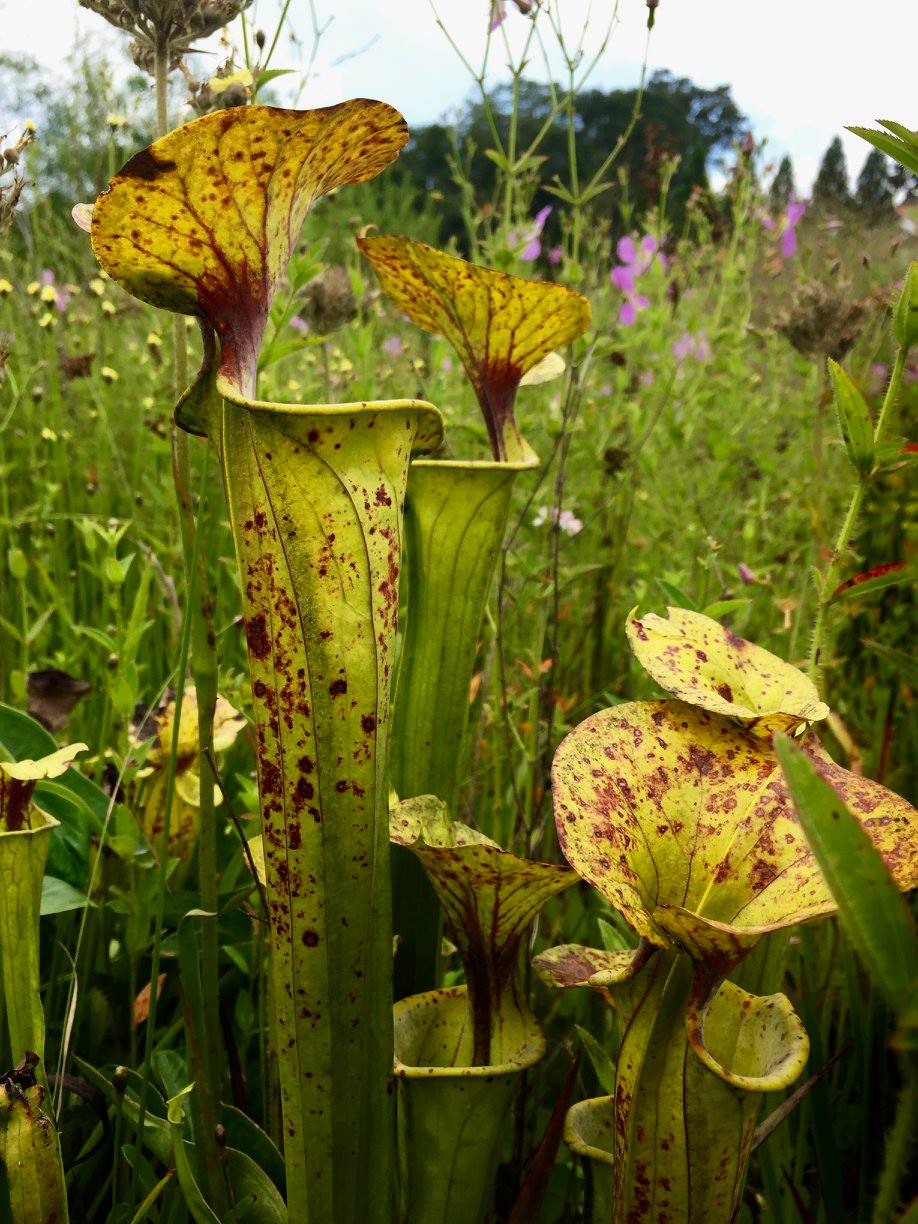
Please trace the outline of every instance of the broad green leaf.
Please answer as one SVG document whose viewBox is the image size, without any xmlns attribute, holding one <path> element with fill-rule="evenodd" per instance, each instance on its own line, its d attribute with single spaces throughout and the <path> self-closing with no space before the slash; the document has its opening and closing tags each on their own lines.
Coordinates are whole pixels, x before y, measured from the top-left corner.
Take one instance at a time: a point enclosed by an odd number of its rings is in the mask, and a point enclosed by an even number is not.
<svg viewBox="0 0 918 1224">
<path fill-rule="evenodd" d="M 828 369 L 832 384 L 835 405 L 840 427 L 850 462 L 857 472 L 869 472 L 874 462 L 874 427 L 869 407 L 860 391 L 838 363 L 828 358 Z"/>
<path fill-rule="evenodd" d="M 590 305 L 582 295 L 556 283 L 531 281 L 475 265 L 409 238 L 382 235 L 361 237 L 357 244 L 372 262 L 383 289 L 398 309 L 426 331 L 445 336 L 457 352 L 483 411 L 495 459 L 525 459 L 526 453 L 514 416 L 515 397 L 522 378 L 553 351 L 583 334 L 590 322 Z"/>
<path fill-rule="evenodd" d="M 576 873 L 566 867 L 527 860 L 502 850 L 497 844 L 462 823 L 451 821 L 445 804 L 434 796 L 423 796 L 397 804 L 390 814 L 390 839 L 415 852 L 442 904 L 465 970 L 473 1016 L 475 1064 L 492 1062 L 492 1044 L 508 1021 L 508 1010 L 517 1008 L 519 955 L 523 934 L 548 900 L 577 881 Z"/>
<path fill-rule="evenodd" d="M 91 903 L 88 897 L 63 880 L 47 875 L 43 878 L 40 905 L 41 917 L 83 908 Z"/>
<path fill-rule="evenodd" d="M 629 615 L 626 628 L 629 643 L 639 662 L 662 688 L 679 699 L 706 710 L 748 722 L 763 735 L 769 736 L 775 728 L 795 728 L 801 723 L 826 719 L 830 709 L 820 700 L 814 684 L 803 673 L 771 653 L 739 637 L 706 615 L 670 606 L 667 619 L 651 614 L 638 619 L 633 612 Z"/>
<path fill-rule="evenodd" d="M 901 879 L 914 881 L 918 852 L 915 838 L 900 847 L 897 860 L 879 853 L 876 844 L 832 782 L 820 774 L 809 757 L 785 738 L 779 735 L 776 747 L 801 825 L 838 910 L 839 919 L 870 974 L 884 994 L 891 1008 L 898 1012 L 913 999 L 918 981 L 918 937 L 908 906 L 899 891 Z M 884 820 L 881 808 L 872 820 Z"/>
<path fill-rule="evenodd" d="M 833 913 L 837 905 L 809 848 L 771 745 L 730 720 L 679 702 L 626 703 L 588 718 L 560 744 L 552 772 L 556 825 L 562 850 L 570 864 L 602 893 L 640 935 L 659 945 L 679 944 L 702 966 L 735 964 L 763 933 Z M 918 859 L 908 850 L 915 840 L 916 814 L 912 806 L 877 783 L 850 773 L 833 762 L 812 734 L 800 746 L 818 773 L 842 795 L 903 889 L 918 884 Z"/>
<path fill-rule="evenodd" d="M 613 1093 L 615 1084 L 615 1067 L 613 1059 L 593 1036 L 578 1024 L 575 1028 L 596 1075 L 600 1086 L 605 1093 Z"/>
<path fill-rule="evenodd" d="M 129 160 L 96 202 L 92 218 L 92 247 L 99 261 L 111 277 L 135 297 L 166 309 L 199 317 L 216 332 L 221 344 L 221 374 L 239 393 L 252 395 L 258 352 L 271 302 L 312 201 L 344 184 L 368 181 L 389 165 L 407 140 L 407 127 L 398 112 L 384 103 L 356 99 L 330 107 L 305 112 L 257 106 L 219 110 L 178 128 Z"/>
</svg>

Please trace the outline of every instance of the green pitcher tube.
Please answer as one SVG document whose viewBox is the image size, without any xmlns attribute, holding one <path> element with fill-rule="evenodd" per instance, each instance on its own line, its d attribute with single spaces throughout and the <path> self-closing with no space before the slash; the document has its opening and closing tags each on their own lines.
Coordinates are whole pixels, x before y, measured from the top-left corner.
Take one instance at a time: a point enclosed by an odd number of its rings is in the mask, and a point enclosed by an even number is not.
<svg viewBox="0 0 918 1224">
<path fill-rule="evenodd" d="M 417 994 L 395 1005 L 396 1067 L 399 1109 L 399 1150 L 402 1190 L 399 1219 L 405 1224 L 478 1224 L 491 1216 L 501 1144 L 522 1072 L 536 1063 L 544 1054 L 545 1042 L 535 1018 L 522 1011 L 507 1017 L 502 1041 L 493 1050 L 491 1064 L 472 1066 L 472 1018 L 465 986 Z"/>
<path fill-rule="evenodd" d="M 336 1223 L 389 1222 L 393 1128 L 390 911 L 387 760 L 390 680 L 397 618 L 404 493 L 411 447 L 439 440 L 440 414 L 416 400 L 324 406 L 289 406 L 225 400 L 218 442 L 241 578 L 253 699 L 288 1181 L 290 1218 Z"/>
<path fill-rule="evenodd" d="M 391 785 L 402 798 L 431 794 L 441 797 L 455 818 L 467 777 L 470 748 L 468 729 L 471 686 L 484 611 L 493 583 L 505 534 L 514 484 L 520 473 L 537 468 L 538 458 L 531 450 L 521 463 L 414 459 L 409 470 L 405 517 L 406 559 L 406 613 L 393 720 Z M 422 991 L 439 984 L 440 906 L 416 859 L 404 848 L 392 846 L 394 926 L 399 939 L 396 961 L 396 998 Z"/>
</svg>

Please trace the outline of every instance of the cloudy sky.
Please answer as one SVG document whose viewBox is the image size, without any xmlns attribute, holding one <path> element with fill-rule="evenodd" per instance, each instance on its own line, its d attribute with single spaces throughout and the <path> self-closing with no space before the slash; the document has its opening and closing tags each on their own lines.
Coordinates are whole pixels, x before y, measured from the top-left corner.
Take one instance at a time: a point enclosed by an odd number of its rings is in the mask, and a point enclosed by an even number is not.
<svg viewBox="0 0 918 1224">
<path fill-rule="evenodd" d="M 767 137 L 774 157 L 790 152 L 801 189 L 808 186 L 829 140 L 848 123 L 870 123 L 879 116 L 917 125 L 912 54 L 918 42 L 918 4 L 913 0 L 714 0 L 660 0 L 656 28 L 650 41 L 649 68 L 665 68 L 707 87 L 729 82 L 738 105 L 751 117 L 757 135 Z M 470 89 L 468 74 L 438 25 L 431 0 L 314 0 L 321 26 L 328 23 L 319 45 L 315 71 L 300 97 L 299 105 L 322 105 L 353 95 L 382 97 L 398 106 L 412 123 L 420 123 L 446 115 Z M 30 52 L 55 71 L 64 71 L 64 60 L 79 33 L 109 38 L 102 20 L 70 0 L 0 0 L 0 23 L 4 50 Z M 611 87 L 634 84 L 644 55 L 646 11 L 644 0 L 618 0 L 618 19 L 591 83 Z M 477 69 L 483 50 L 489 0 L 433 0 L 444 26 Z M 615 0 L 553 0 L 569 39 L 575 42 L 589 15 L 585 49 L 596 53 Z M 292 22 L 308 49 L 312 32 L 309 0 L 291 0 Z M 505 29 L 512 46 L 518 45 L 526 24 L 509 1 Z M 865 157 L 865 145 L 843 132 L 850 168 L 854 174 Z M 295 66 L 303 55 L 282 38 L 272 66 Z M 256 0 L 257 22 L 269 29 L 278 0 Z M 527 74 L 543 80 L 548 70 L 537 54 Z M 499 79 L 502 43 L 495 40 L 493 60 L 495 79 Z M 558 51 L 547 48 L 553 72 L 559 66 Z"/>
</svg>

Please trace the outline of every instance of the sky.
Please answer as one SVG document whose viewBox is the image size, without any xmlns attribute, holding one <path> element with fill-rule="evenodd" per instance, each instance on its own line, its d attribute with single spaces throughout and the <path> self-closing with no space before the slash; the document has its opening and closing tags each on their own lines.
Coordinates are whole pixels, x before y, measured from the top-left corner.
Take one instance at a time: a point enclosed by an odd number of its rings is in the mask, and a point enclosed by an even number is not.
<svg viewBox="0 0 918 1224">
<path fill-rule="evenodd" d="M 843 130 L 846 124 L 868 125 L 880 117 L 918 126 L 912 57 L 918 41 L 918 2 L 903 0 L 660 0 L 649 48 L 648 69 L 666 68 L 707 88 L 729 83 L 738 106 L 750 117 L 756 137 L 767 137 L 769 156 L 792 155 L 799 189 L 807 190 L 831 137 L 841 133 L 853 177 L 867 154 L 865 143 Z M 326 105 L 350 96 L 380 97 L 398 106 L 411 125 L 447 116 L 474 87 L 467 70 L 439 26 L 431 0 L 313 0 L 322 32 L 313 72 L 298 100 L 300 106 Z M 0 23 L 4 51 L 30 53 L 54 71 L 65 72 L 65 59 L 79 33 L 117 44 L 122 40 L 98 16 L 79 7 L 75 0 L 0 0 Z M 647 11 L 644 0 L 619 0 L 612 32 L 589 83 L 610 89 L 636 84 L 645 52 Z M 457 47 L 478 70 L 484 46 L 490 0 L 433 0 L 440 18 Z M 561 15 L 565 36 L 575 44 L 586 22 L 584 47 L 589 59 L 600 50 L 616 0 L 548 0 Z M 304 45 L 299 50 L 282 36 L 271 66 L 292 67 L 306 62 L 312 40 L 311 0 L 291 0 L 289 12 Z M 518 49 L 528 24 L 509 0 L 502 34 Z M 561 66 L 557 47 L 548 46 L 549 69 L 536 53 L 526 74 L 540 80 Z M 258 0 L 251 10 L 257 23 L 270 31 L 278 0 Z M 500 32 L 492 43 L 492 81 L 502 79 Z M 276 82 L 291 96 L 300 83 L 298 76 Z M 202 75 L 218 55 L 197 59 Z M 36 41 L 36 12 L 42 36 Z"/>
</svg>

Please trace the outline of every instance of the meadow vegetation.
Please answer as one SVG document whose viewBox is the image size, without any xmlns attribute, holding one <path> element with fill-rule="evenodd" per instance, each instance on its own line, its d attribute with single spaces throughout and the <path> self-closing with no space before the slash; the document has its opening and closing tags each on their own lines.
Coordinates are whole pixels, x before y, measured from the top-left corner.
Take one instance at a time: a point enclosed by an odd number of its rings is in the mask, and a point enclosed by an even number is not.
<svg viewBox="0 0 918 1224">
<path fill-rule="evenodd" d="M 553 821 L 550 768 L 560 741 L 588 717 L 660 694 L 625 635 L 630 612 L 699 611 L 811 675 L 831 711 L 821 730 L 828 753 L 849 771 L 914 799 L 914 589 L 908 580 L 916 504 L 907 448 L 918 403 L 918 351 L 897 341 L 892 319 L 915 242 L 907 207 L 915 175 L 877 159 L 849 195 L 827 169 L 809 202 L 750 134 L 727 91 L 699 91 L 664 74 L 612 97 L 581 83 L 582 60 L 548 4 L 495 6 L 487 39 L 496 69 L 503 23 L 529 21 L 542 38 L 560 37 L 570 76 L 550 88 L 527 81 L 518 59 L 500 89 L 482 72 L 460 122 L 421 130 L 398 164 L 371 182 L 344 186 L 315 202 L 271 306 L 257 368 L 259 400 L 310 405 L 417 398 L 443 412 L 447 458 L 488 459 L 489 437 L 474 391 L 450 342 L 415 326 L 387 296 L 355 237 L 401 233 L 511 275 L 559 283 L 589 299 L 590 328 L 563 349 L 565 373 L 519 389 L 515 418 L 541 465 L 518 476 L 476 647 L 469 697 L 466 776 L 439 836 L 453 854 L 458 820 L 514 855 L 563 869 Z M 274 1045 L 264 899 L 248 844 L 262 829 L 240 580 L 220 469 L 202 438 L 187 439 L 186 500 L 198 524 L 191 553 L 176 504 L 173 427 L 177 372 L 202 362 L 197 326 L 132 297 L 96 263 L 89 238 L 69 216 L 155 135 L 150 75 L 125 80 L 86 48 L 65 97 L 4 56 L 3 100 L 36 128 L 7 166 L 26 180 L 0 254 L 0 756 L 42 758 L 60 744 L 83 743 L 81 800 L 43 781 L 41 809 L 56 817 L 42 896 L 40 967 L 46 1050 L 73 1220 L 283 1219 L 282 1094 Z M 809 1056 L 799 1081 L 768 1094 L 738 1218 L 783 1221 L 893 1220 L 906 1203 L 907 1130 L 915 1114 L 914 1053 L 890 1002 L 837 920 L 791 928 L 778 981 L 809 1033 Z M 560 1135 L 565 1109 L 614 1086 L 619 1017 L 595 991 L 553 991 L 528 961 L 564 943 L 632 953 L 641 929 L 593 887 L 562 877 L 539 915 L 526 913 L 522 989 L 545 1034 L 547 1051 L 508 1096 L 494 1190 L 479 1219 L 560 1222 L 593 1219 L 597 1179 Z M 189 684 L 188 575 L 202 559 L 212 605 L 221 694 L 213 746 L 200 758 L 192 687 L 175 728 L 175 697 Z M 829 360 L 837 361 L 883 431 L 842 556 L 833 553 L 858 480 L 843 433 Z M 232 67 L 246 107 L 283 96 L 265 63 L 265 37 L 251 27 Z M 469 982 L 462 939 L 448 929 L 440 986 Z M 221 1139 L 190 1175 L 182 1142 L 217 1124 Z M 208 1001 L 206 914 L 215 912 L 217 998 Z M 169 127 L 194 116 L 183 108 L 188 82 L 170 74 Z M 213 856 L 213 886 L 203 895 L 198 853 Z M 229 1150 L 243 1151 L 262 1176 L 228 1163 Z M 219 109 L 223 85 L 201 100 L 199 110 Z M 194 1081 L 186 1119 L 175 1100 Z M 139 1140 L 138 1111 L 156 1122 Z M 200 850 L 202 818 L 213 832 Z"/>
</svg>

